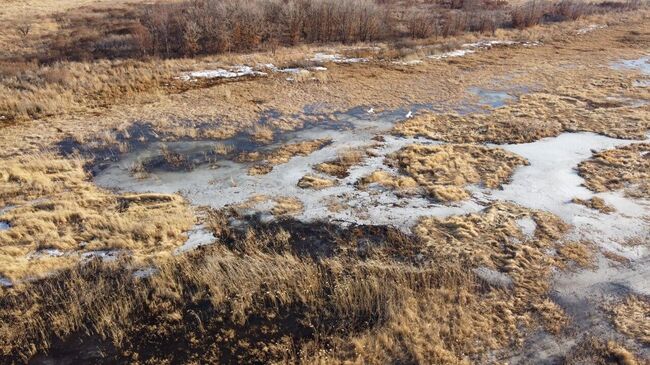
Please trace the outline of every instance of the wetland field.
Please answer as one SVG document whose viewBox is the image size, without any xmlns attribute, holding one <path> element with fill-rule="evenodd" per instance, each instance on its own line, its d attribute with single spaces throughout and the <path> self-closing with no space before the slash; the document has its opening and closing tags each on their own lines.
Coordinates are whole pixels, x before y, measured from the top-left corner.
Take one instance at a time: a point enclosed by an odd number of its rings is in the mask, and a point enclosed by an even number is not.
<svg viewBox="0 0 650 365">
<path fill-rule="evenodd" d="M 5 29 L 0 30 L 0 364 L 213 364 L 650 364 L 650 4 L 644 1 L 366 0 L 117 0 L 5 0 L 0 10 Z"/>
</svg>

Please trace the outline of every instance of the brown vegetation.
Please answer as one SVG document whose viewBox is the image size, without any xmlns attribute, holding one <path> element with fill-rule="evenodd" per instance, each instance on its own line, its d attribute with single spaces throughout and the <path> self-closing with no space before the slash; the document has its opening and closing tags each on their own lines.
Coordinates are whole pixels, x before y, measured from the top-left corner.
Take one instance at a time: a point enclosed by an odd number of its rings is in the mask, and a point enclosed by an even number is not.
<svg viewBox="0 0 650 365">
<path fill-rule="evenodd" d="M 496 188 L 508 180 L 516 167 L 528 164 L 524 158 L 499 148 L 489 148 L 484 146 L 464 144 L 460 145 L 452 145 L 433 146 L 421 145 L 410 145 L 388 156 L 388 162 L 399 169 L 412 178 L 427 191 L 429 195 L 437 200 L 445 202 L 462 200 L 470 195 L 465 189 L 466 185 L 479 184 L 489 188 Z"/>
<path fill-rule="evenodd" d="M 297 185 L 301 188 L 306 189 L 321 189 L 330 187 L 336 185 L 337 181 L 334 179 L 328 178 L 324 178 L 319 176 L 311 175 L 304 175 L 299 181 Z"/>
<path fill-rule="evenodd" d="M 239 157 L 241 161 L 264 161 L 260 164 L 252 166 L 249 170 L 249 175 L 262 175 L 270 173 L 274 166 L 286 163 L 292 158 L 296 156 L 307 156 L 331 143 L 331 139 L 319 139 L 315 140 L 311 140 L 290 144 L 286 144 L 267 152 L 254 152 L 245 154 Z"/>
<path fill-rule="evenodd" d="M 315 170 L 322 173 L 340 178 L 346 178 L 349 174 L 349 168 L 360 163 L 366 156 L 363 150 L 356 149 L 348 149 L 338 153 L 337 158 L 331 161 L 324 162 L 319 164 L 314 167 Z"/>
<path fill-rule="evenodd" d="M 85 252 L 118 250 L 128 252 L 141 262 L 151 257 L 169 255 L 173 248 L 181 244 L 185 238 L 184 233 L 193 225 L 193 216 L 187 204 L 179 196 L 151 194 L 132 194 L 114 195 L 99 189 L 89 181 L 81 160 L 65 159 L 51 155 L 0 161 L 0 206 L 17 206 L 2 215 L 2 219 L 9 222 L 11 228 L 0 232 L 0 276 L 17 279 L 47 275 L 56 270 L 74 265 Z M 39 254 L 44 249 L 58 249 L 57 255 Z"/>
<path fill-rule="evenodd" d="M 605 214 L 609 214 L 615 212 L 615 208 L 608 205 L 606 203 L 602 198 L 597 197 L 593 197 L 587 200 L 576 198 L 574 198 L 570 201 L 575 204 L 579 204 L 598 211 Z"/>
<path fill-rule="evenodd" d="M 605 101 L 606 97 L 599 95 L 604 92 L 602 84 L 598 88 L 586 86 L 580 89 L 580 94 L 570 90 L 561 90 L 559 94 L 536 93 L 522 95 L 517 103 L 496 109 L 488 114 L 473 113 L 468 115 L 426 113 L 398 124 L 393 131 L 397 134 L 407 136 L 423 136 L 436 140 L 459 143 L 477 142 L 506 143 L 522 143 L 531 142 L 541 138 L 555 136 L 564 131 L 589 131 L 617 138 L 644 139 L 650 126 L 647 107 L 628 106 L 619 102 Z M 612 93 L 617 89 L 621 91 L 620 85 L 610 80 L 607 86 L 613 88 Z"/>
<path fill-rule="evenodd" d="M 650 144 L 646 143 L 640 143 L 595 153 L 590 159 L 579 164 L 578 169 L 579 175 L 585 179 L 585 186 L 591 190 L 597 192 L 624 190 L 625 194 L 631 196 L 641 198 L 650 198 Z"/>
<path fill-rule="evenodd" d="M 49 359 L 63 359 L 73 350 L 92 362 L 141 361 L 187 362 L 196 360 L 235 363 L 255 361 L 276 362 L 362 361 L 366 363 L 419 362 L 442 364 L 481 361 L 489 350 L 517 344 L 527 329 L 540 325 L 557 332 L 565 320 L 561 310 L 548 299 L 548 279 L 556 259 L 549 253 L 566 228 L 555 216 L 507 205 L 496 205 L 481 213 L 439 221 L 435 219 L 422 221 L 414 238 L 387 227 L 352 227 L 347 230 L 327 223 L 306 225 L 292 221 L 263 224 L 252 222 L 244 229 L 229 227 L 222 212 L 209 212 L 207 220 L 219 242 L 192 254 L 172 258 L 149 277 L 134 277 L 127 261 L 101 264 L 98 260 L 40 281 L 5 290 L 0 300 L 0 316 L 7 325 L 0 328 L 3 359 L 26 360 L 49 348 Z M 512 278 L 513 287 L 503 287 L 473 274 L 472 269 L 487 266 Z M 517 217 L 531 216 L 537 224 L 534 238 L 525 238 L 514 223 Z M 95 353 L 103 353 L 104 358 L 93 357 Z"/>
<path fill-rule="evenodd" d="M 628 336 L 646 345 L 650 344 L 650 324 L 647 319 L 650 318 L 650 301 L 647 297 L 631 295 L 626 298 L 623 302 L 609 308 L 613 315 L 613 321 L 619 331 Z"/>
<path fill-rule="evenodd" d="M 399 176 L 383 171 L 379 170 L 373 172 L 370 174 L 361 178 L 357 182 L 357 186 L 363 189 L 364 188 L 371 184 L 377 184 L 383 187 L 392 189 L 401 192 L 412 192 L 418 188 L 418 184 L 416 180 L 411 177 L 405 176 Z"/>
</svg>

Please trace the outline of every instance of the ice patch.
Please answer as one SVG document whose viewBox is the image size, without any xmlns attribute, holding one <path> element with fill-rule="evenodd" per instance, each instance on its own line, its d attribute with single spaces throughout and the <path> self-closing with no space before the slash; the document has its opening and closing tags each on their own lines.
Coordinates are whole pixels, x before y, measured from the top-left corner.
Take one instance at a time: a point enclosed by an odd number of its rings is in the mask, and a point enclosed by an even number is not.
<svg viewBox="0 0 650 365">
<path fill-rule="evenodd" d="M 133 274 L 134 278 L 141 279 L 150 277 L 157 273 L 158 271 L 157 269 L 152 267 L 147 267 L 149 268 L 144 268 L 136 270 Z"/>
<path fill-rule="evenodd" d="M 58 249 L 42 249 L 37 251 L 30 255 L 30 258 L 37 258 L 45 256 L 54 257 L 59 257 L 64 256 L 64 252 L 63 252 Z"/>
<path fill-rule="evenodd" d="M 591 24 L 586 27 L 579 29 L 576 33 L 581 35 L 584 34 L 589 33 L 596 30 L 601 29 L 607 28 L 607 25 Z"/>
<path fill-rule="evenodd" d="M 427 57 L 438 60 L 442 59 L 458 57 L 462 57 L 468 54 L 471 54 L 476 52 L 476 50 L 466 49 L 462 49 L 458 50 L 450 51 L 435 55 L 431 55 Z"/>
<path fill-rule="evenodd" d="M 522 232 L 528 239 L 533 238 L 537 226 L 535 222 L 532 218 L 528 217 L 524 217 L 526 218 L 521 218 L 516 220 L 515 222 L 520 228 Z"/>
<path fill-rule="evenodd" d="M 198 225 L 188 232 L 188 238 L 186 242 L 181 246 L 176 249 L 176 253 L 183 253 L 195 249 L 200 246 L 209 245 L 215 242 L 216 239 L 212 232 L 207 230 L 204 225 Z"/>
<path fill-rule="evenodd" d="M 542 44 L 539 42 L 520 42 L 508 40 L 483 40 L 476 42 L 463 44 L 460 49 L 450 51 L 439 54 L 431 55 L 427 57 L 438 60 L 442 59 L 458 57 L 462 57 L 482 50 L 486 50 L 491 48 L 495 46 L 504 45 L 520 45 L 528 47 L 532 46 L 536 46 Z"/>
<path fill-rule="evenodd" d="M 4 277 L 0 277 L 0 286 L 5 287 L 11 287 L 13 286 L 13 282 L 9 279 Z"/>
<path fill-rule="evenodd" d="M 95 258 L 99 258 L 105 261 L 113 261 L 117 259 L 117 257 L 124 251 L 116 250 L 97 250 L 93 251 L 89 251 L 81 253 L 81 258 L 84 260 L 90 260 Z"/>
<path fill-rule="evenodd" d="M 364 63 L 370 60 L 366 58 L 345 58 L 338 54 L 317 53 L 309 60 L 316 62 L 324 63 L 328 62 L 339 63 Z"/>
<path fill-rule="evenodd" d="M 410 60 L 408 61 L 393 61 L 393 64 L 401 65 L 406 66 L 417 65 L 423 63 L 423 61 L 421 60 Z"/>
<path fill-rule="evenodd" d="M 505 273 L 500 272 L 490 268 L 483 266 L 473 269 L 473 271 L 477 276 L 485 281 L 490 284 L 494 286 L 505 288 L 512 287 L 513 281 L 511 277 Z"/>
<path fill-rule="evenodd" d="M 315 174 L 314 165 L 335 159 L 340 151 L 352 148 L 366 148 L 375 143 L 372 138 L 378 134 L 389 131 L 396 121 L 403 120 L 406 110 L 368 114 L 363 108 L 358 111 L 339 115 L 337 123 L 351 127 L 339 130 L 330 128 L 324 123 L 308 129 L 286 133 L 284 137 L 293 143 L 306 140 L 331 138 L 331 144 L 306 156 L 295 156 L 286 163 L 275 166 L 271 172 L 265 175 L 252 176 L 247 174 L 250 164 L 227 160 L 220 161 L 217 169 L 201 166 L 189 171 L 164 171 L 156 172 L 145 179 L 137 179 L 130 175 L 128 166 L 159 146 L 153 145 L 144 150 L 130 152 L 124 159 L 113 164 L 96 176 L 95 181 L 102 186 L 140 192 L 180 193 L 197 205 L 207 205 L 217 209 L 242 203 L 255 196 L 288 197 L 298 199 L 305 209 L 294 217 L 303 221 L 324 220 L 358 224 L 389 225 L 408 230 L 422 216 L 446 216 L 480 211 L 484 206 L 470 200 L 450 205 L 438 204 L 423 196 L 403 196 L 387 189 L 375 189 L 359 190 L 354 186 L 358 179 L 379 169 L 393 173 L 398 172 L 384 165 L 384 156 L 414 142 L 434 144 L 431 140 L 415 138 L 403 138 L 386 135 L 383 143 L 377 144 L 372 150 L 372 155 L 356 166 L 349 169 L 349 176 L 338 180 L 338 185 L 319 190 L 303 189 L 297 186 L 298 181 L 307 174 Z M 205 243 L 211 243 L 214 238 L 208 231 L 198 229 L 179 251 Z M 341 209 L 330 209 L 330 203 L 337 203 Z M 253 210 L 267 211 L 268 207 L 260 206 Z M 180 143 L 192 145 L 200 142 L 189 141 Z M 263 147 L 271 149 L 283 143 Z"/>
<path fill-rule="evenodd" d="M 5 221 L 0 221 L 0 231 L 9 230 L 11 227 L 9 223 Z"/>
<path fill-rule="evenodd" d="M 641 141 L 615 139 L 592 133 L 563 133 L 557 137 L 547 138 L 531 143 L 498 146 L 528 159 L 530 165 L 518 168 L 513 175 L 510 183 L 504 185 L 501 190 L 489 191 L 486 196 L 493 200 L 505 200 L 530 208 L 548 211 L 555 214 L 574 227 L 570 235 L 574 239 L 586 239 L 600 244 L 607 248 L 629 258 L 638 257 L 647 249 L 634 250 L 626 248 L 622 243 L 629 239 L 636 237 L 650 238 L 650 228 L 645 220 L 650 214 L 650 203 L 626 198 L 620 192 L 595 194 L 583 186 L 584 181 L 577 173 L 575 169 L 580 162 L 589 159 L 594 152 Z M 573 198 L 588 199 L 595 196 L 603 198 L 607 204 L 613 205 L 617 212 L 610 214 L 603 214 L 583 206 L 569 203 Z"/>
<path fill-rule="evenodd" d="M 191 81 L 199 79 L 206 79 L 229 78 L 234 78 L 246 76 L 266 76 L 267 74 L 259 71 L 255 71 L 252 67 L 248 66 L 236 66 L 229 70 L 222 69 L 208 70 L 197 71 L 187 72 L 177 78 L 184 81 Z"/>
<path fill-rule="evenodd" d="M 612 64 L 612 68 L 618 70 L 622 70 L 626 69 L 631 70 L 636 70 L 646 75 L 650 75 L 650 56 L 645 56 L 637 59 L 627 60 L 623 60 L 616 62 Z"/>
</svg>

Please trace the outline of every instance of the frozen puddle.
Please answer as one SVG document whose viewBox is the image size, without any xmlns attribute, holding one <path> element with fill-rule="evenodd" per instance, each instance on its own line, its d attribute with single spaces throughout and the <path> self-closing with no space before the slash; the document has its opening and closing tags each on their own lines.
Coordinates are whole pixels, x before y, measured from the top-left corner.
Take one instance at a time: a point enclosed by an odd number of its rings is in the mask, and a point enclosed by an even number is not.
<svg viewBox="0 0 650 365">
<path fill-rule="evenodd" d="M 633 85 L 635 87 L 650 87 L 650 79 L 647 77 L 650 77 L 650 56 L 646 56 L 638 59 L 628 60 L 623 60 L 612 64 L 612 68 L 619 70 L 635 70 L 641 72 L 647 78 L 643 79 L 634 80 Z"/>
<path fill-rule="evenodd" d="M 10 226 L 8 222 L 4 221 L 0 221 L 0 231 L 2 231 L 10 229 Z"/>
<path fill-rule="evenodd" d="M 360 164 L 351 168 L 347 177 L 340 179 L 337 185 L 320 190 L 298 188 L 297 183 L 305 174 L 320 175 L 312 169 L 317 164 L 335 159 L 339 152 L 352 148 L 368 148 L 373 142 L 372 137 L 390 130 L 396 121 L 403 119 L 409 112 L 405 110 L 381 114 L 372 114 L 359 110 L 339 116 L 339 124 L 350 126 L 346 131 L 317 126 L 309 129 L 287 134 L 289 142 L 327 138 L 332 140 L 331 144 L 306 156 L 293 157 L 289 162 L 276 166 L 267 175 L 251 176 L 246 173 L 251 164 L 225 160 L 218 161 L 218 166 L 200 166 L 190 171 L 158 171 L 142 179 L 135 178 L 129 168 L 143 158 L 159 152 L 159 146 L 154 144 L 145 149 L 128 154 L 124 159 L 111 165 L 96 176 L 96 183 L 104 187 L 136 192 L 180 193 L 195 205 L 206 205 L 217 209 L 243 203 L 252 198 L 260 196 L 297 198 L 302 204 L 304 209 L 293 217 L 304 221 L 325 220 L 363 224 L 387 224 L 407 229 L 423 216 L 444 216 L 479 211 L 483 206 L 473 201 L 465 201 L 452 206 L 437 204 L 424 197 L 400 197 L 391 191 L 382 189 L 359 190 L 354 185 L 358 179 L 379 169 L 395 172 L 383 164 L 386 155 L 414 142 L 435 143 L 427 140 L 408 139 L 386 136 L 384 142 L 372 148 L 372 157 L 368 157 Z M 210 240 L 200 229 L 191 233 L 185 248 L 190 249 Z M 177 148 L 190 149 L 198 144 L 213 143 L 212 142 L 174 142 Z M 331 209 L 332 203 L 337 203 L 337 209 Z M 269 211 L 260 206 L 259 212 Z M 274 148 L 273 144 L 264 148 Z"/>
<path fill-rule="evenodd" d="M 405 195 L 375 186 L 360 191 L 355 185 L 358 179 L 378 170 L 394 173 L 399 172 L 384 164 L 385 156 L 411 143 L 434 144 L 438 142 L 415 138 L 404 138 L 386 135 L 381 143 L 374 142 L 371 137 L 388 132 L 396 121 L 404 119 L 409 111 L 403 110 L 380 114 L 372 114 L 360 109 L 339 116 L 337 123 L 348 127 L 340 130 L 321 125 L 286 134 L 287 141 L 291 143 L 307 140 L 330 138 L 332 143 L 306 156 L 295 156 L 286 163 L 275 166 L 267 175 L 247 175 L 251 163 L 221 160 L 213 164 L 202 164 L 189 171 L 156 171 L 141 179 L 133 176 L 129 168 L 142 159 L 160 152 L 160 144 L 153 144 L 142 150 L 132 152 L 120 161 L 112 164 L 96 176 L 96 183 L 104 187 L 136 192 L 180 193 L 195 205 L 206 205 L 217 209 L 249 202 L 248 213 L 260 213 L 270 219 L 271 202 L 264 199 L 254 200 L 260 196 L 293 198 L 302 204 L 303 210 L 292 216 L 303 221 L 325 220 L 345 223 L 388 225 L 408 230 L 423 216 L 443 217 L 480 211 L 488 201 L 509 201 L 525 207 L 552 212 L 574 226 L 570 238 L 591 240 L 630 259 L 644 255 L 647 249 L 622 245 L 628 238 L 650 238 L 647 221 L 650 211 L 650 202 L 634 201 L 617 192 L 595 194 L 582 186 L 583 180 L 575 170 L 578 164 L 592 156 L 592 150 L 602 150 L 641 141 L 619 140 L 591 133 L 565 133 L 553 138 L 547 138 L 532 143 L 500 146 L 529 160 L 530 165 L 516 169 L 510 182 L 497 191 L 472 187 L 473 198 L 450 205 L 439 204 L 426 197 Z M 304 175 L 322 176 L 312 168 L 317 164 L 335 159 L 340 151 L 362 147 L 372 153 L 360 163 L 349 169 L 349 175 L 338 180 L 338 184 L 319 190 L 303 189 L 296 185 Z M 183 251 L 213 242 L 214 237 L 201 226 L 190 232 L 188 242 L 178 250 Z M 616 209 L 615 213 L 607 214 L 570 202 L 574 198 L 587 199 L 599 196 Z M 191 141 L 172 143 L 175 149 L 187 151 L 206 149 L 221 142 Z M 518 224 L 526 235 L 534 231 L 534 222 L 522 221 Z M 273 148 L 283 143 L 278 143 L 263 148 Z"/>
<path fill-rule="evenodd" d="M 599 151 L 642 141 L 623 140 L 615 139 L 591 133 L 564 133 L 557 137 L 547 138 L 531 143 L 499 146 L 527 159 L 531 164 L 516 170 L 509 184 L 504 185 L 502 190 L 477 192 L 475 196 L 497 200 L 510 201 L 529 208 L 548 211 L 557 215 L 574 226 L 572 234 L 575 239 L 584 238 L 598 243 L 609 249 L 629 258 L 641 257 L 647 250 L 640 247 L 632 248 L 620 244 L 634 237 L 650 238 L 650 228 L 646 220 L 650 218 L 650 202 L 626 198 L 621 192 L 593 193 L 582 185 L 584 181 L 577 173 L 576 168 L 579 163 L 590 158 L 593 150 Z M 613 214 L 604 214 L 584 206 L 571 203 L 572 198 L 587 199 L 595 196 L 600 197 L 617 210 Z"/>
</svg>

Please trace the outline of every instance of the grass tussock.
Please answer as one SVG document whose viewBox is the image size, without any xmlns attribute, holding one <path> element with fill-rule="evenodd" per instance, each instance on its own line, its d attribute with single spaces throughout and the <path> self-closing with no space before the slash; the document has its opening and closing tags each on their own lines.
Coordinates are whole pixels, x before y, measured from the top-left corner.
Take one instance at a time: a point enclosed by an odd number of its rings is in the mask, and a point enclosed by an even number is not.
<svg viewBox="0 0 650 365">
<path fill-rule="evenodd" d="M 338 153 L 337 157 L 333 160 L 321 163 L 315 166 L 314 169 L 319 172 L 339 178 L 346 178 L 349 174 L 348 170 L 353 166 L 357 165 L 366 157 L 366 153 L 359 149 L 347 149 Z"/>
<path fill-rule="evenodd" d="M 336 180 L 313 175 L 305 175 L 299 180 L 297 185 L 301 188 L 306 189 L 314 189 L 318 190 L 334 186 L 338 183 Z"/>
<path fill-rule="evenodd" d="M 371 184 L 376 184 L 380 186 L 402 192 L 414 192 L 419 186 L 416 180 L 411 177 L 405 176 L 399 176 L 385 171 L 377 170 L 368 175 L 361 178 L 356 182 L 357 186 L 363 189 L 364 188 Z"/>
<path fill-rule="evenodd" d="M 615 212 L 616 210 L 615 208 L 607 204 L 602 198 L 597 197 L 593 197 L 586 200 L 577 198 L 573 198 L 571 201 L 572 203 L 582 205 L 591 209 L 593 209 L 605 214 L 609 214 Z"/>
<path fill-rule="evenodd" d="M 0 169 L 0 205 L 16 207 L 2 214 L 2 219 L 10 222 L 10 229 L 0 232 L 0 275 L 13 279 L 19 279 L 26 276 L 37 277 L 70 265 L 79 260 L 79 254 L 101 250 L 119 250 L 143 258 L 167 254 L 184 240 L 183 232 L 193 225 L 193 216 L 187 204 L 178 196 L 159 194 L 131 194 L 115 195 L 99 189 L 89 181 L 81 160 L 65 159 L 50 155 L 1 161 Z M 55 256 L 38 253 L 46 249 L 55 249 L 59 251 Z"/>
<path fill-rule="evenodd" d="M 267 174 L 272 171 L 274 166 L 286 163 L 292 158 L 296 156 L 306 156 L 332 143 L 330 139 L 318 139 L 299 142 L 290 144 L 286 144 L 267 152 L 256 151 L 242 154 L 238 159 L 241 161 L 264 161 L 256 165 L 251 166 L 248 171 L 249 175 L 262 175 Z"/>
<path fill-rule="evenodd" d="M 627 297 L 623 302 L 609 308 L 613 316 L 614 323 L 618 331 L 646 345 L 650 344 L 650 325 L 647 320 L 650 315 L 650 301 L 647 297 L 631 295 Z"/>
<path fill-rule="evenodd" d="M 471 184 L 479 184 L 491 188 L 496 188 L 508 180 L 516 167 L 527 164 L 527 161 L 523 158 L 499 148 L 490 148 L 482 146 L 465 144 L 461 145 L 455 144 L 439 146 L 410 145 L 388 156 L 389 163 L 398 168 L 424 188 L 430 196 L 440 201 L 457 201 L 468 198 L 469 194 L 464 187 Z"/>
<path fill-rule="evenodd" d="M 639 198 L 650 198 L 650 144 L 646 143 L 639 143 L 594 153 L 590 159 L 582 162 L 578 165 L 578 174 L 585 179 L 585 186 L 591 190 L 597 192 L 623 190 L 626 195 Z"/>
</svg>

